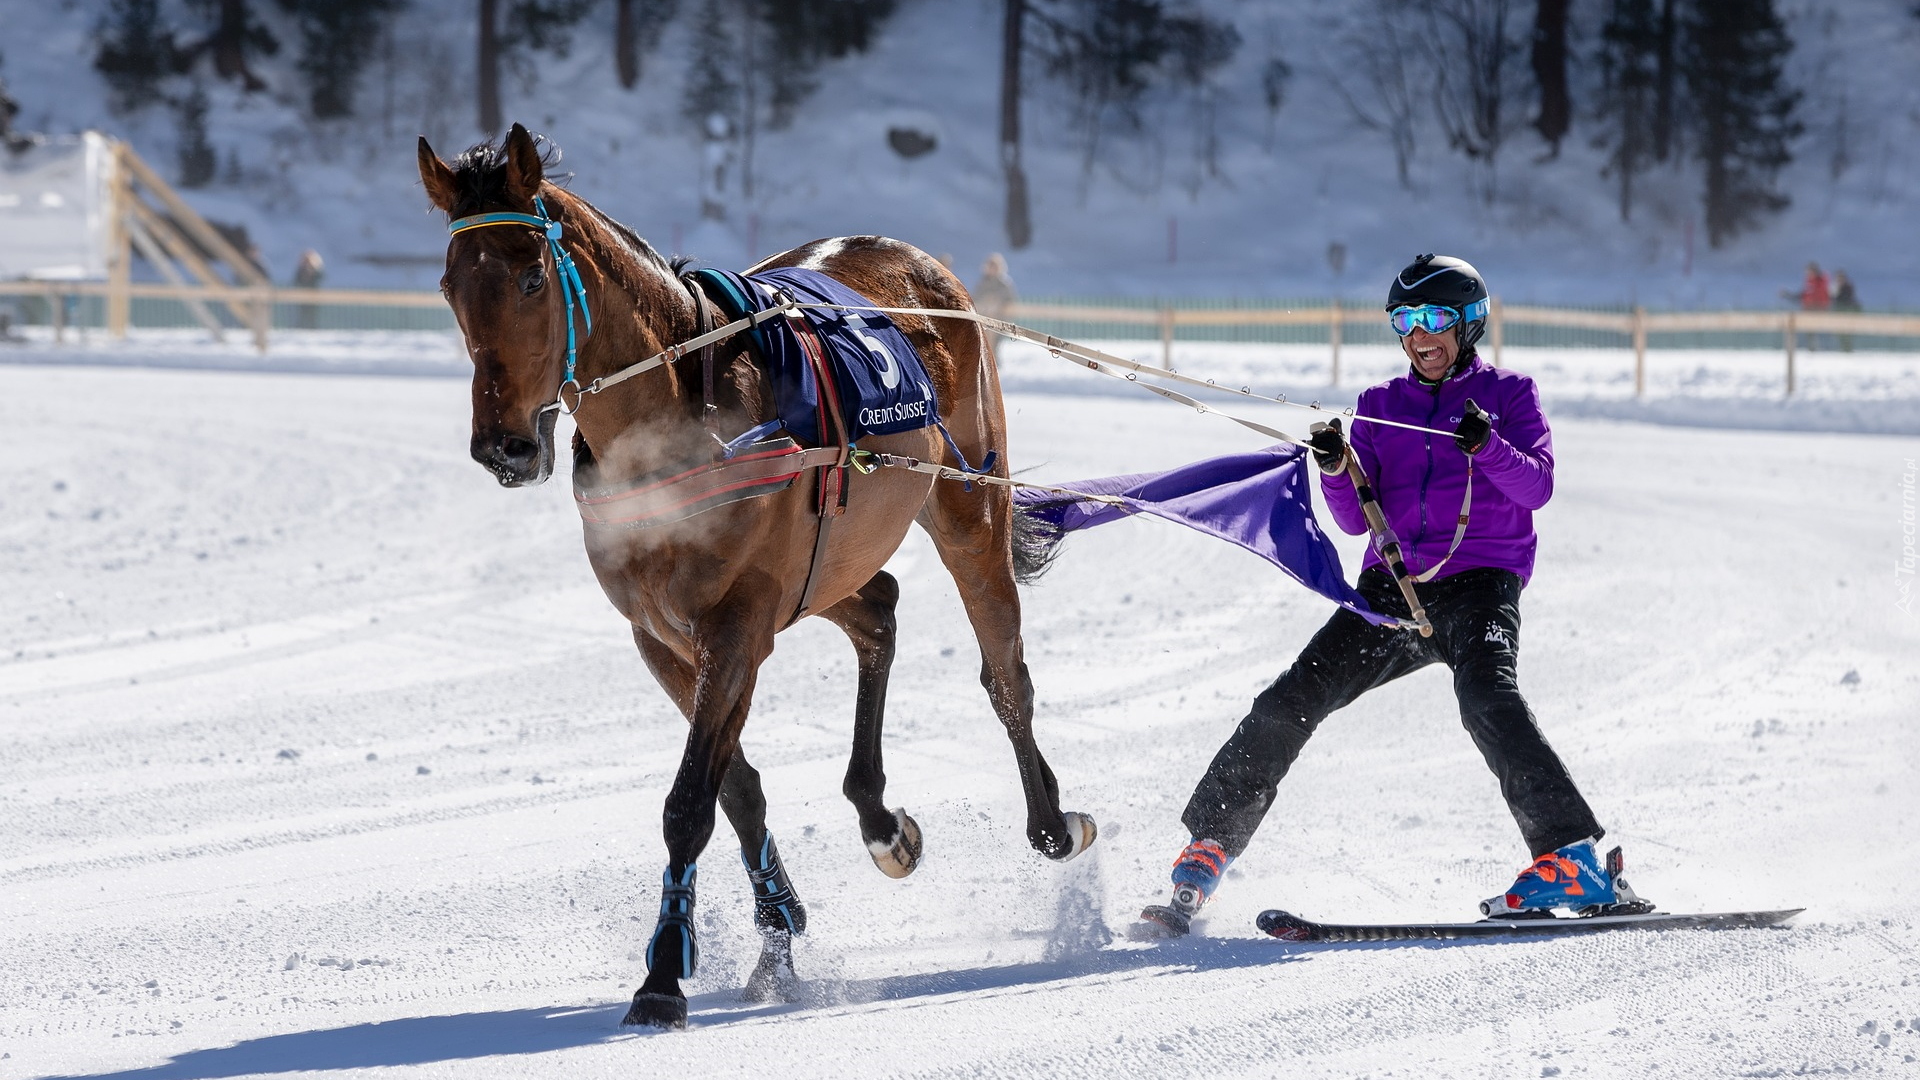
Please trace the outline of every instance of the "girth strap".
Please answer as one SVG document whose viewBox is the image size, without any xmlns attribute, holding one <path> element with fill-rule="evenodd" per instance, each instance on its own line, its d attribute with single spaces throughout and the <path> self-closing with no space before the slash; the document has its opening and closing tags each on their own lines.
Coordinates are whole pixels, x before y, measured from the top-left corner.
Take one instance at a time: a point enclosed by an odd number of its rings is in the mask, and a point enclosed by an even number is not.
<svg viewBox="0 0 1920 1080">
<path fill-rule="evenodd" d="M 817 424 L 823 444 L 819 449 L 831 449 L 835 455 L 835 463 L 819 470 L 817 482 L 817 532 L 807 577 L 797 607 L 785 625 L 790 626 L 807 615 L 825 563 L 832 521 L 844 512 L 848 498 L 847 481 L 853 447 L 847 436 L 848 430 L 840 408 L 839 390 L 826 347 L 803 314 L 793 310 L 788 317 L 816 378 Z M 791 302 L 783 294 L 781 300 Z"/>
</svg>

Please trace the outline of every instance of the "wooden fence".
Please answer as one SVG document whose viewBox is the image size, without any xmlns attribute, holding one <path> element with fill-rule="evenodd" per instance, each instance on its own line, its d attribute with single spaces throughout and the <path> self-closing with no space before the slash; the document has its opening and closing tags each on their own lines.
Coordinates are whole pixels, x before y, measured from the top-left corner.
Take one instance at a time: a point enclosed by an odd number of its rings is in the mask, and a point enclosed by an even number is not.
<svg viewBox="0 0 1920 1080">
<path fill-rule="evenodd" d="M 1635 396 L 1644 395 L 1648 334 L 1684 332 L 1767 334 L 1777 338 L 1784 353 L 1787 393 L 1796 392 L 1798 343 L 1804 334 L 1920 339 L 1920 314 L 1784 311 L 1649 312 L 1639 306 L 1629 311 L 1601 311 L 1504 304 L 1494 297 L 1490 308 L 1487 338 L 1491 362 L 1500 364 L 1509 327 L 1525 326 L 1608 332 L 1628 338 L 1635 358 Z M 286 288 L 263 284 L 132 283 L 123 277 L 102 282 L 0 281 L 0 297 L 40 298 L 50 306 L 57 341 L 64 337 L 67 298 L 105 297 L 109 335 L 125 336 L 131 298 L 171 299 L 185 303 L 207 324 L 206 304 L 223 304 L 251 332 L 256 349 L 264 353 L 269 345 L 274 305 L 442 309 L 445 302 L 439 292 Z M 1324 306 L 1291 308 L 1126 307 L 1076 303 L 1017 303 L 1008 314 L 1016 322 L 1058 322 L 1151 328 L 1160 341 L 1162 366 L 1171 366 L 1174 343 L 1181 328 L 1264 327 L 1325 328 L 1332 358 L 1331 382 L 1338 384 L 1345 326 L 1380 327 L 1384 317 L 1377 307 L 1348 305 L 1335 301 Z"/>
<path fill-rule="evenodd" d="M 1518 325 L 1604 331 L 1629 337 L 1635 361 L 1635 395 L 1644 396 L 1648 334 L 1677 332 L 1758 333 L 1777 335 L 1784 353 L 1787 394 L 1796 392 L 1796 360 L 1800 335 L 1817 333 L 1869 337 L 1920 337 L 1920 314 L 1788 311 L 1649 312 L 1638 306 L 1627 313 L 1503 304 L 1496 296 L 1490 303 L 1487 336 L 1491 362 L 1500 364 L 1507 328 Z M 1016 322 L 1048 320 L 1126 324 L 1158 329 L 1162 366 L 1171 367 L 1173 347 L 1179 327 L 1326 327 L 1332 359 L 1331 383 L 1339 384 L 1343 328 L 1350 325 L 1379 326 L 1385 317 L 1378 307 L 1344 305 L 1337 300 L 1324 307 L 1281 310 L 1160 307 L 1105 307 L 1070 304 L 1017 304 L 1007 317 Z"/>
</svg>

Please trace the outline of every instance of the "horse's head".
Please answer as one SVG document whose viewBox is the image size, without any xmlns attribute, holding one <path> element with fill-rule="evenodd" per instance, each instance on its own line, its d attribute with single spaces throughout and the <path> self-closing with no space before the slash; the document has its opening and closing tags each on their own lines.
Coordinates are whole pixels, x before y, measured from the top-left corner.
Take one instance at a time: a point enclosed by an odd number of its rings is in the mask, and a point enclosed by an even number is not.
<svg viewBox="0 0 1920 1080">
<path fill-rule="evenodd" d="M 471 456 L 495 475 L 503 486 L 538 484 L 549 477 L 554 463 L 553 433 L 557 401 L 568 361 L 568 310 L 549 242 L 538 226 L 512 220 L 459 230 L 450 239 L 441 287 L 457 319 L 473 363 Z M 460 155 L 451 166 L 440 159 L 423 136 L 418 143 L 419 171 L 431 202 L 457 223 L 483 215 L 535 215 L 538 196 L 547 213 L 559 221 L 565 214 L 556 188 L 542 189 L 545 165 L 542 149 L 524 127 L 516 123 L 500 145 L 481 144 Z"/>
</svg>

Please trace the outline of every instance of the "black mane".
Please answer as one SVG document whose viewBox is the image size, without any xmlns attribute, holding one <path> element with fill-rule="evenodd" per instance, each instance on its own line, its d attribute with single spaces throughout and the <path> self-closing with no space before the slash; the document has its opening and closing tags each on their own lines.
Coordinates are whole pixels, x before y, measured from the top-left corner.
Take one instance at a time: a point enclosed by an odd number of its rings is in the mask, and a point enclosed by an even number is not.
<svg viewBox="0 0 1920 1080">
<path fill-rule="evenodd" d="M 455 203 L 450 216 L 457 218 L 481 212 L 488 205 L 500 205 L 507 200 L 506 177 L 508 158 L 503 144 L 490 141 L 475 144 L 459 155 L 450 163 L 456 187 Z M 561 149 L 543 134 L 531 133 L 545 178 L 559 184 L 570 178 L 570 174 L 557 174 L 554 170 L 562 160 Z"/>
<path fill-rule="evenodd" d="M 507 202 L 506 177 L 508 160 L 504 146 L 490 141 L 473 145 L 450 163 L 455 185 L 455 204 L 450 214 L 454 219 L 479 213 L 489 206 L 499 206 Z M 530 132 L 546 180 L 564 186 L 573 174 L 554 172 L 562 159 L 561 149 L 546 135 Z M 625 224 L 594 208 L 596 217 L 643 256 L 666 268 L 668 262 L 650 243 Z"/>
</svg>

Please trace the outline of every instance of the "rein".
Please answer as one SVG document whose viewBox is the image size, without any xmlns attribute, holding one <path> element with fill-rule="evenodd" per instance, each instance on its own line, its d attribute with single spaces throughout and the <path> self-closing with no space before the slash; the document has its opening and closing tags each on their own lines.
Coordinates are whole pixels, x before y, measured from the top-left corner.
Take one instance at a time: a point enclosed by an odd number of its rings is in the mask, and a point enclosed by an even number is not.
<svg viewBox="0 0 1920 1080">
<path fill-rule="evenodd" d="M 560 282 L 567 323 L 567 358 L 565 376 L 555 400 L 541 407 L 541 413 L 564 409 L 561 399 L 568 384 L 580 388 L 576 378 L 577 342 L 574 313 L 577 304 L 588 335 L 592 334 L 592 319 L 583 283 L 573 258 L 560 243 L 563 232 L 563 225 L 549 216 L 541 197 L 537 196 L 532 200 L 538 216 L 509 212 L 497 212 L 472 215 L 449 222 L 449 235 L 453 236 L 472 229 L 511 224 L 530 226 L 541 232 L 545 238 L 555 265 L 555 273 Z"/>
</svg>

